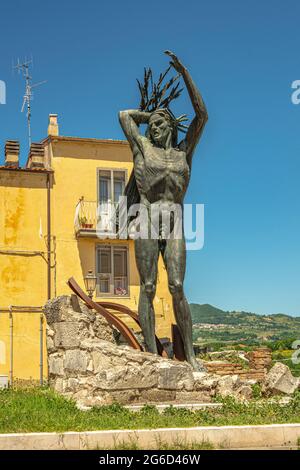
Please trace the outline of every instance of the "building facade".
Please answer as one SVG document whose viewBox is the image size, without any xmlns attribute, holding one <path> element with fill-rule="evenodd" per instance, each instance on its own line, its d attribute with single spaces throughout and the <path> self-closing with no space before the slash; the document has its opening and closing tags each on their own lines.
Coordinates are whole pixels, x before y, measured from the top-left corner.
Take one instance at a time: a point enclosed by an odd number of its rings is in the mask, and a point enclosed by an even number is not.
<svg viewBox="0 0 300 470">
<path fill-rule="evenodd" d="M 60 136 L 58 130 L 57 115 L 49 115 L 48 137 L 38 144 L 32 144 L 25 168 L 19 167 L 19 144 L 15 141 L 7 141 L 5 147 L 5 164 L 0 167 L 0 374 L 22 379 L 46 377 L 45 323 L 43 319 L 42 308 L 47 299 L 71 293 L 66 283 L 72 275 L 84 290 L 84 277 L 90 269 L 97 275 L 97 285 L 94 300 L 99 301 L 104 299 L 120 303 L 137 312 L 139 297 L 139 277 L 135 262 L 134 240 L 114 237 L 112 232 L 110 208 L 117 205 L 133 167 L 131 151 L 127 141 L 103 140 Z M 154 302 L 156 313 L 156 330 L 159 337 L 171 337 L 171 324 L 175 322 L 165 269 L 160 258 L 157 289 Z M 131 327 L 135 329 L 135 324 L 122 315 L 122 319 Z"/>
</svg>

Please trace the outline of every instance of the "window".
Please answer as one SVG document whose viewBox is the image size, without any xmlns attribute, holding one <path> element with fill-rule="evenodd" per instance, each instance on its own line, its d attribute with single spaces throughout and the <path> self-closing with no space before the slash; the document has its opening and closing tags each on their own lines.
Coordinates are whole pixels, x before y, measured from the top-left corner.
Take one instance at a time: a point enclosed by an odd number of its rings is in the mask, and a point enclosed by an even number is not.
<svg viewBox="0 0 300 470">
<path fill-rule="evenodd" d="M 98 195 L 99 207 L 98 211 L 99 219 L 99 226 L 98 228 L 100 232 L 109 232 L 113 230 L 113 226 L 112 221 L 114 214 L 114 210 L 118 203 L 121 196 L 123 195 L 125 187 L 125 171 L 117 170 L 99 170 L 99 182 L 98 189 L 99 193 Z"/>
<path fill-rule="evenodd" d="M 100 171 L 99 182 L 99 201 L 101 204 L 106 203 L 110 200 L 111 200 L 111 181 L 110 172 L 108 171 L 102 171 L 101 173 Z"/>
<path fill-rule="evenodd" d="M 119 202 L 119 198 L 123 195 L 125 186 L 125 171 L 107 170 L 99 170 L 99 200 L 100 204 L 110 202 L 116 204 Z"/>
<path fill-rule="evenodd" d="M 127 247 L 102 245 L 97 247 L 97 292 L 100 297 L 102 294 L 111 295 L 128 295 L 128 271 L 127 267 L 128 261 L 128 252 Z"/>
</svg>

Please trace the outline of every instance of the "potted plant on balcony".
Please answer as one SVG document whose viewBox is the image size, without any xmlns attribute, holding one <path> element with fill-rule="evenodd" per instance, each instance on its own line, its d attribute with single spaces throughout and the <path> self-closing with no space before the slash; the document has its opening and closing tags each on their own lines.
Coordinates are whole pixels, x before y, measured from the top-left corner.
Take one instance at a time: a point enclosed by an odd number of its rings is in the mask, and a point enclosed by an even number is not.
<svg viewBox="0 0 300 470">
<path fill-rule="evenodd" d="M 87 218 L 84 216 L 80 217 L 79 218 L 79 223 L 82 228 L 89 228 L 88 225 L 90 224 L 87 224 Z"/>
</svg>

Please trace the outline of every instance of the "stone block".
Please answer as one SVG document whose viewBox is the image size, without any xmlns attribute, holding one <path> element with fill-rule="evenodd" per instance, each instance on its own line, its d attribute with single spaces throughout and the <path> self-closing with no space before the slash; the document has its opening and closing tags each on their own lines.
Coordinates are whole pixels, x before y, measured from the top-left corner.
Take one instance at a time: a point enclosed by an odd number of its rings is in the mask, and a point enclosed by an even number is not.
<svg viewBox="0 0 300 470">
<path fill-rule="evenodd" d="M 194 380 L 193 373 L 192 369 L 188 366 L 183 364 L 174 364 L 170 361 L 164 362 L 156 366 L 159 374 L 158 387 L 159 389 L 174 390 L 186 389 L 187 390 L 192 390 L 194 385 Z"/>
<path fill-rule="evenodd" d="M 239 378 L 238 375 L 226 375 L 228 376 L 223 376 L 219 379 L 217 387 L 217 393 L 224 397 L 227 396 L 234 395 L 234 391 L 238 388 L 238 386 L 242 384 Z"/>
<path fill-rule="evenodd" d="M 262 392 L 268 396 L 279 394 L 293 394 L 299 385 L 299 379 L 294 377 L 293 376 L 288 366 L 277 361 L 268 373 L 262 386 Z"/>
<path fill-rule="evenodd" d="M 50 300 L 45 304 L 44 311 L 48 325 L 52 326 L 54 323 L 71 320 L 75 317 L 79 319 L 81 314 L 74 311 L 71 302 L 71 296 L 63 295 Z"/>
<path fill-rule="evenodd" d="M 49 372 L 50 374 L 63 376 L 64 374 L 63 360 L 60 356 L 52 355 L 49 359 Z"/>
<path fill-rule="evenodd" d="M 76 350 L 67 350 L 65 354 L 64 363 L 64 368 L 70 371 L 75 372 L 85 372 L 87 369 L 88 360 L 88 356 L 87 353 L 78 349 L 74 349 Z"/>
<path fill-rule="evenodd" d="M 54 344 L 55 348 L 63 348 L 65 349 L 78 347 L 80 345 L 79 326 L 78 322 L 63 322 L 59 323 L 55 323 L 54 326 L 55 331 Z"/>
<path fill-rule="evenodd" d="M 78 379 L 74 378 L 69 378 L 67 381 L 67 391 L 74 391 L 74 392 L 78 391 L 79 381 Z"/>
<path fill-rule="evenodd" d="M 144 389 L 146 390 L 141 390 L 140 397 L 140 398 L 143 403 L 160 402 L 171 402 L 175 400 L 176 398 L 176 391 L 174 390 L 151 389 L 148 390 Z"/>
<path fill-rule="evenodd" d="M 91 352 L 91 357 L 92 357 L 94 373 L 96 374 L 103 370 L 109 369 L 111 366 L 111 362 L 110 357 L 97 350 Z"/>
<path fill-rule="evenodd" d="M 124 366 L 126 367 L 116 366 L 114 368 L 107 370 L 103 370 L 96 375 L 97 381 L 97 388 L 105 390 L 114 390 L 137 389 L 156 387 L 158 382 L 158 377 L 157 370 L 153 367 L 141 367 L 143 368 Z"/>
<path fill-rule="evenodd" d="M 217 386 L 220 379 L 221 378 L 210 374 L 199 372 L 193 372 L 194 380 L 194 390 L 199 391 L 206 391 L 215 390 Z"/>
<path fill-rule="evenodd" d="M 55 333 L 54 330 L 47 325 L 46 327 L 46 331 L 47 337 L 49 337 L 53 338 Z"/>
<path fill-rule="evenodd" d="M 55 349 L 53 338 L 51 336 L 47 336 L 46 339 L 47 350 L 49 354 L 50 353 L 56 351 L 56 347 Z"/>
<path fill-rule="evenodd" d="M 61 393 L 62 393 L 64 388 L 63 385 L 63 379 L 56 379 L 52 381 L 51 379 L 50 383 L 52 387 L 53 387 L 56 392 Z"/>
<path fill-rule="evenodd" d="M 188 391 L 180 390 L 175 392 L 176 394 L 176 400 L 177 402 L 190 403 L 207 403 L 211 402 L 211 398 L 213 395 L 208 391 Z"/>
<path fill-rule="evenodd" d="M 130 389 L 126 390 L 120 390 L 110 391 L 106 397 L 106 402 L 109 403 L 115 403 L 126 404 L 139 401 L 140 397 L 140 391 L 136 389 Z"/>
<path fill-rule="evenodd" d="M 253 396 L 253 391 L 251 386 L 247 385 L 241 385 L 241 386 L 237 388 L 234 392 L 235 397 L 240 400 L 250 400 Z"/>
<path fill-rule="evenodd" d="M 88 390 L 84 389 L 81 389 L 79 390 L 73 394 L 72 393 L 72 398 L 74 398 L 76 400 L 82 399 L 80 400 L 87 398 L 89 393 Z"/>
</svg>

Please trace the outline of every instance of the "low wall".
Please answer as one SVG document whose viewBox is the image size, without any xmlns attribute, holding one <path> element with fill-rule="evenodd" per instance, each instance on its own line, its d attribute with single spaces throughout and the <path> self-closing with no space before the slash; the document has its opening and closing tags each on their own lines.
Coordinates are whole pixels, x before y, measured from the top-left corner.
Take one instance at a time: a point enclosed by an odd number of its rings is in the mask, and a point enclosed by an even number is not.
<svg viewBox="0 0 300 470">
<path fill-rule="evenodd" d="M 234 363 L 221 361 L 204 361 L 204 364 L 208 372 L 216 374 L 221 376 L 228 375 L 233 375 L 237 374 L 241 379 L 248 380 L 252 380 L 263 381 L 272 362 L 272 358 L 271 349 L 263 347 L 250 352 L 246 356 L 249 361 L 246 369 L 242 364 L 238 363 Z"/>
<path fill-rule="evenodd" d="M 48 302 L 45 307 L 45 313 L 47 321 L 47 341 L 49 380 L 50 385 L 65 396 L 74 398 L 80 406 L 91 406 L 111 403 L 115 401 L 124 404 L 130 403 L 173 402 L 209 402 L 217 393 L 242 395 L 248 398 L 251 394 L 251 388 L 246 386 L 238 377 L 231 378 L 218 376 L 213 374 L 194 372 L 188 362 L 180 362 L 168 359 L 149 353 L 138 351 L 128 346 L 118 344 L 118 333 L 98 314 L 90 310 L 75 296 L 76 295 L 59 297 Z"/>
</svg>

